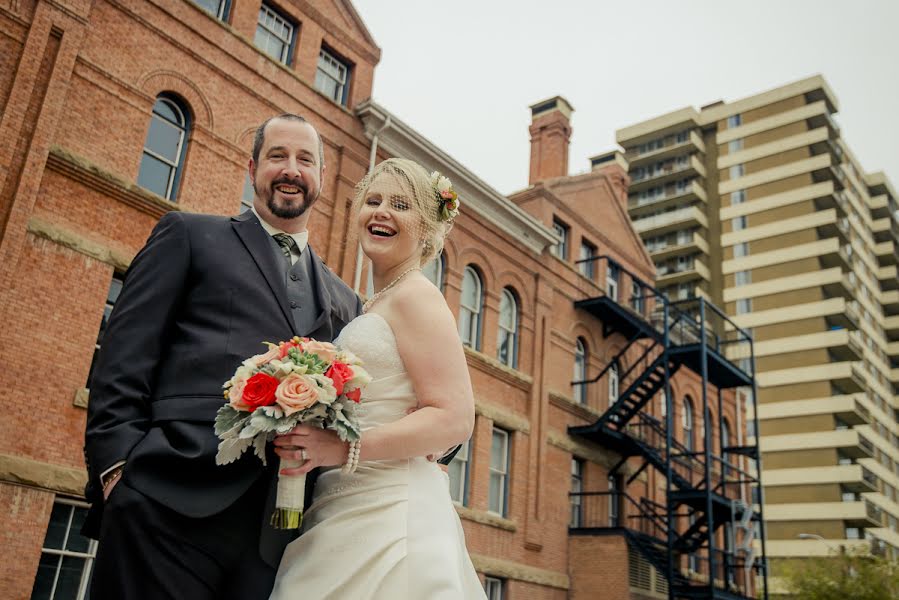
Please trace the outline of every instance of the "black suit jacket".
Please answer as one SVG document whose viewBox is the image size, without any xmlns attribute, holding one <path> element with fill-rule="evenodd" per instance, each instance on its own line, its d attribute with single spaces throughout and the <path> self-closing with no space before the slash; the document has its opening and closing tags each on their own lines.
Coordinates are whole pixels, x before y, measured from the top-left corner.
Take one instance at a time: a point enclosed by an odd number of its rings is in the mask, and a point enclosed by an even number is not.
<svg viewBox="0 0 899 600">
<path fill-rule="evenodd" d="M 239 498 L 260 476 L 273 474 L 251 452 L 226 467 L 215 465 L 218 440 L 212 427 L 217 409 L 224 404 L 222 385 L 246 357 L 266 351 L 261 341 L 279 342 L 300 334 L 329 342 L 362 310 L 358 297 L 310 249 L 320 312 L 311 331 L 295 331 L 282 274 L 268 235 L 250 210 L 235 218 L 173 212 L 164 215 L 131 265 L 106 329 L 90 386 L 85 452 L 89 480 L 85 495 L 93 505 L 83 532 L 96 538 L 103 507 L 100 474 L 119 461 L 127 461 L 123 477 L 128 485 L 185 516 L 202 517 L 218 513 Z"/>
</svg>

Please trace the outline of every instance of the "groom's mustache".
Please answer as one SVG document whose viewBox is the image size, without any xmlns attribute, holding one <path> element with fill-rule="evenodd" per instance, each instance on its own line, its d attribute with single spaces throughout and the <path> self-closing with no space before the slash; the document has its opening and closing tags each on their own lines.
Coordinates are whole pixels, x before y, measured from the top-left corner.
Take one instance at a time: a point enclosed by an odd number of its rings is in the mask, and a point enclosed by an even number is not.
<svg viewBox="0 0 899 600">
<path fill-rule="evenodd" d="M 287 177 L 281 177 L 273 182 L 270 187 L 273 193 L 275 190 L 276 186 L 284 184 L 299 188 L 303 193 L 307 198 L 309 193 L 308 183 L 307 185 L 303 179 L 294 179 Z"/>
</svg>

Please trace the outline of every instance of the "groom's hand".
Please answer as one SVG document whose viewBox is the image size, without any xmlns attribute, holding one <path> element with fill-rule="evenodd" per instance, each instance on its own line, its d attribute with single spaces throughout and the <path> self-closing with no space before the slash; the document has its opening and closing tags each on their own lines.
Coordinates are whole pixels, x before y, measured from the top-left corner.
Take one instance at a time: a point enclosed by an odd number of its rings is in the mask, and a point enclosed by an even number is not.
<svg viewBox="0 0 899 600">
<path fill-rule="evenodd" d="M 340 440 L 336 433 L 331 430 L 324 430 L 306 425 L 300 424 L 288 433 L 276 437 L 274 441 L 275 453 L 282 459 L 302 462 L 301 466 L 281 469 L 279 474 L 286 475 L 300 475 L 309 473 L 313 468 L 343 465 L 346 461 L 348 456 L 349 444 Z"/>
</svg>

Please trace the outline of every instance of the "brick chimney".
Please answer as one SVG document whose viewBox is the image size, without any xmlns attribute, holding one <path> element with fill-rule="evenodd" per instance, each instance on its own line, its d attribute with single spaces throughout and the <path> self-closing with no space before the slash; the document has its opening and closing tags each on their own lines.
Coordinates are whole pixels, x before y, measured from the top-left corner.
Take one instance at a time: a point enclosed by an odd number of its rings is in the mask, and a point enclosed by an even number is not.
<svg viewBox="0 0 899 600">
<path fill-rule="evenodd" d="M 531 105 L 532 121 L 529 130 L 531 141 L 529 185 L 542 180 L 568 175 L 568 159 L 571 130 L 570 120 L 573 108 L 563 97 L 557 96 Z"/>
</svg>

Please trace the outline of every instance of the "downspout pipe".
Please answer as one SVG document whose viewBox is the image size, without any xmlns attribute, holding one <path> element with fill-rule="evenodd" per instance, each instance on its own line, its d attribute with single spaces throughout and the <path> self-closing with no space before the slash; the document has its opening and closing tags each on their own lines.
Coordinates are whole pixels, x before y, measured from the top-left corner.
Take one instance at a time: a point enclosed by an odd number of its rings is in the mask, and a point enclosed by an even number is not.
<svg viewBox="0 0 899 600">
<path fill-rule="evenodd" d="M 368 173 L 374 169 L 379 141 L 379 135 L 386 130 L 392 125 L 391 116 L 388 114 L 384 123 L 373 135 L 370 153 Z M 358 294 L 360 293 L 361 280 L 363 263 L 363 250 L 362 250 L 361 242 L 357 244 L 357 251 L 354 276 L 353 290 Z"/>
</svg>

